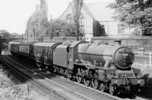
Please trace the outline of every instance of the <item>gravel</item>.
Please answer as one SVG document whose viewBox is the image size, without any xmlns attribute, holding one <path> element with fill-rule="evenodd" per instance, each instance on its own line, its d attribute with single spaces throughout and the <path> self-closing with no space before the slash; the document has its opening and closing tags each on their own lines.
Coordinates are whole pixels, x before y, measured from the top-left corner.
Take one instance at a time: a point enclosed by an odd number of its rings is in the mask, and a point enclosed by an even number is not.
<svg viewBox="0 0 152 100">
<path fill-rule="evenodd" d="M 23 83 L 15 82 L 14 84 L 14 80 L 12 82 L 12 79 L 14 79 L 15 78 L 10 78 L 11 77 L 13 77 L 9 75 L 9 77 L 7 76 L 5 71 L 2 70 L 2 66 L 0 64 L 0 100 L 63 100 L 63 98 L 59 97 L 56 95 L 52 93 L 48 94 L 50 95 L 41 92 L 41 91 L 32 86 L 33 85 L 29 82 Z"/>
</svg>

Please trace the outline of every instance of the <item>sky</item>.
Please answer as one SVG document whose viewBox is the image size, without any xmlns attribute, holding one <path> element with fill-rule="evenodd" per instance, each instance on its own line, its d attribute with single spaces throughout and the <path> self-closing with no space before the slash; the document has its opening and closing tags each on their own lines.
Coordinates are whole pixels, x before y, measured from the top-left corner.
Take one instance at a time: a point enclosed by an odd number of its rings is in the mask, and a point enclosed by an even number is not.
<svg viewBox="0 0 152 100">
<path fill-rule="evenodd" d="M 34 11 L 37 4 L 39 4 L 39 0 L 0 0 L 0 30 L 3 29 L 7 30 L 12 33 L 16 33 L 20 34 L 24 33 L 26 28 L 26 24 L 28 20 L 28 19 L 32 14 Z M 46 0 L 48 3 L 48 7 L 49 17 L 56 18 L 62 14 L 62 13 L 65 9 L 71 0 Z M 102 4 L 103 1 L 107 3 L 114 1 L 115 0 L 84 0 L 85 3 L 92 4 L 99 2 Z M 101 16 L 102 15 L 104 14 L 95 13 L 96 16 L 100 16 L 98 18 L 99 20 Z M 93 9 L 90 11 L 94 10 L 98 10 L 100 9 L 96 9 L 93 5 L 92 7 Z M 101 5 L 101 9 L 102 9 L 103 5 Z M 99 3 L 98 6 L 100 7 Z"/>
</svg>

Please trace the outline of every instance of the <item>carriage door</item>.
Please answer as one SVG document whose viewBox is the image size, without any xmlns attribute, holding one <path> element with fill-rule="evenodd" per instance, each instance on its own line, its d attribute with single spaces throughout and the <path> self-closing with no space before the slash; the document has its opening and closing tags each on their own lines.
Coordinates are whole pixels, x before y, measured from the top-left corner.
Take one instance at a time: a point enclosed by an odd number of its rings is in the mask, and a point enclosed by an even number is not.
<svg viewBox="0 0 152 100">
<path fill-rule="evenodd" d="M 48 47 L 45 47 L 44 50 L 44 57 L 43 55 L 44 60 L 44 64 L 47 65 L 48 55 Z"/>
<path fill-rule="evenodd" d="M 52 57 L 53 51 L 51 47 L 47 47 L 46 51 L 45 60 L 46 60 L 45 63 L 47 65 L 51 65 L 52 67 L 53 63 L 53 55 Z"/>
</svg>

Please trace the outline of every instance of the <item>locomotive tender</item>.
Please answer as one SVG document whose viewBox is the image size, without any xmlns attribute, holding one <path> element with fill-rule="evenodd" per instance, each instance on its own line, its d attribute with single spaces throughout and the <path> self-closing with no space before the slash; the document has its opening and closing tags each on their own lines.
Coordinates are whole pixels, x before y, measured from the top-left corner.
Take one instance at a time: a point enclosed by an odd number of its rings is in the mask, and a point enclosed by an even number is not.
<svg viewBox="0 0 152 100">
<path fill-rule="evenodd" d="M 63 42 L 51 41 L 53 42 L 41 43 L 36 43 L 14 42 L 10 42 L 9 45 L 9 49 L 12 55 L 26 57 L 34 60 L 36 64 L 39 69 L 43 69 L 58 73 L 70 79 L 84 84 L 91 87 L 104 91 L 108 92 L 113 95 L 118 95 L 122 93 L 135 93 L 144 86 L 144 81 L 141 77 L 139 71 L 131 67 L 134 61 L 134 54 L 131 49 L 127 47 L 123 47 L 119 45 L 113 44 L 104 43 L 96 42 L 92 42 L 92 43 L 84 41 L 61 41 Z"/>
</svg>

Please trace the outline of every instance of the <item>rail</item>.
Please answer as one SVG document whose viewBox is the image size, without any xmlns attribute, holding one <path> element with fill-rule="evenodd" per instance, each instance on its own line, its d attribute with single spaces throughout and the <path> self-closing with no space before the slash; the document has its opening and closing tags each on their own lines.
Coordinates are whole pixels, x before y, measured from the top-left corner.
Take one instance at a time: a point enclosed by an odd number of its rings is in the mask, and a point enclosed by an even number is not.
<svg viewBox="0 0 152 100">
<path fill-rule="evenodd" d="M 65 92 L 67 97 L 68 96 L 70 96 L 68 95 L 75 97 L 79 97 L 79 100 L 81 97 L 81 100 L 93 100 L 96 98 L 90 98 L 86 95 L 84 95 L 76 91 L 74 91 L 70 89 L 67 87 L 65 87 L 61 84 L 49 79 L 50 78 L 46 78 L 43 74 L 39 73 L 40 78 L 41 77 L 45 77 L 44 78 L 46 81 L 47 86 L 48 86 L 50 87 L 46 87 L 44 88 L 50 88 L 57 92 L 59 92 L 61 96 L 62 95 L 65 99 L 64 95 L 65 97 Z M 103 93 L 98 91 L 98 95 L 102 95 L 100 96 L 106 99 L 103 100 L 121 100 L 123 99 L 107 94 L 108 93 Z M 32 71 L 26 68 L 28 67 L 22 65 L 18 63 L 18 64 L 15 65 L 20 66 L 20 68 L 23 68 L 19 70 L 22 72 L 24 72 L 24 74 L 28 74 L 28 75 L 30 74 L 26 72 Z M 57 86 L 58 87 L 57 90 L 53 89 L 54 88 L 49 85 L 52 84 L 53 86 L 53 84 Z M 37 81 L 41 83 L 43 81 Z M 7 58 L 11 60 L 13 59 L 9 58 Z M 30 73 L 35 73 L 33 72 L 32 72 Z M 35 81 L 36 80 L 32 79 L 33 80 Z M 47 90 L 51 91 L 49 89 Z M 84 88 L 83 86 L 82 88 Z M 94 92 L 96 92 L 95 90 Z"/>
<path fill-rule="evenodd" d="M 29 82 L 30 80 L 30 82 L 33 86 L 38 88 L 39 90 L 45 94 L 48 94 L 49 96 L 50 92 L 52 92 L 57 95 L 60 96 L 56 91 L 53 91 L 48 88 L 44 85 L 38 81 L 34 79 L 32 79 L 32 78 L 29 74 L 24 71 L 26 70 L 18 69 L 19 68 L 15 66 L 20 66 L 17 64 L 13 64 L 15 63 L 11 60 L 9 59 L 11 58 L 4 56 L 6 57 L 2 57 L 3 60 L 2 60 L 4 64 L 5 65 L 15 72 L 21 77 L 28 80 Z M 63 98 L 68 100 L 70 100 L 66 98 L 61 96 Z"/>
</svg>

